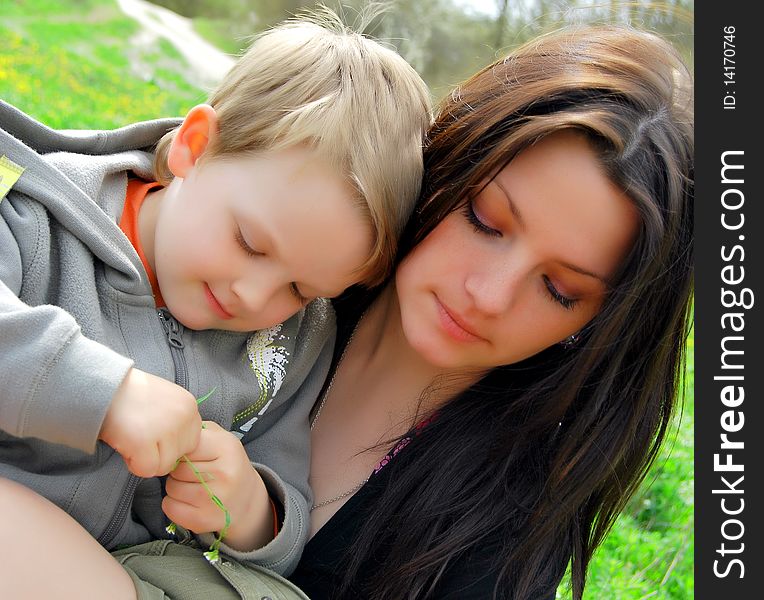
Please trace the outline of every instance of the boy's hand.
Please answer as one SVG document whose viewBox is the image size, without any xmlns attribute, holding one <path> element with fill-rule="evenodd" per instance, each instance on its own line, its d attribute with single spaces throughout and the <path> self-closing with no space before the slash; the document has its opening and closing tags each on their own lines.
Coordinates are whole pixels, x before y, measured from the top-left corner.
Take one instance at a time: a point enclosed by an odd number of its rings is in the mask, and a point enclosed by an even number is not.
<svg viewBox="0 0 764 600">
<path fill-rule="evenodd" d="M 201 421 L 195 397 L 188 391 L 173 383 L 140 370 L 132 368 L 114 396 L 103 423 L 99 438 L 116 450 L 124 459 L 130 472 L 141 477 L 164 475 L 172 469 L 180 457 L 197 446 L 201 429 Z"/>
<path fill-rule="evenodd" d="M 240 441 L 237 437 L 214 422 L 205 421 L 198 446 L 186 456 L 203 476 L 207 485 L 227 509 L 230 516 L 230 525 L 223 541 L 232 548 L 246 552 L 262 547 L 272 539 L 274 528 L 272 510 L 266 488 L 260 476 L 253 467 Z M 225 526 L 225 513 L 211 500 L 209 495 L 188 463 L 182 460 L 169 475 L 166 482 L 166 495 L 162 503 L 163 512 L 174 522 L 197 533 L 218 532 Z"/>
</svg>

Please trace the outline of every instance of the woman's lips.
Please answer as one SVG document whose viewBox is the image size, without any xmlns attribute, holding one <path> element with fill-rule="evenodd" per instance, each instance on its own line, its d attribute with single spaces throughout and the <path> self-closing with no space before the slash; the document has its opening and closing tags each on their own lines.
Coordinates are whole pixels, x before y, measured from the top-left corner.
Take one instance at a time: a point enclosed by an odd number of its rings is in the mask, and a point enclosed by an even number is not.
<svg viewBox="0 0 764 600">
<path fill-rule="evenodd" d="M 211 290 L 209 286 L 205 282 L 204 287 L 205 295 L 210 306 L 213 312 L 222 319 L 227 320 L 234 318 L 235 316 L 226 311 L 214 295 Z"/>
<path fill-rule="evenodd" d="M 446 333 L 455 340 L 464 342 L 485 341 L 484 339 L 472 331 L 469 327 L 459 316 L 455 316 L 436 296 L 435 299 L 438 311 L 441 326 Z"/>
</svg>

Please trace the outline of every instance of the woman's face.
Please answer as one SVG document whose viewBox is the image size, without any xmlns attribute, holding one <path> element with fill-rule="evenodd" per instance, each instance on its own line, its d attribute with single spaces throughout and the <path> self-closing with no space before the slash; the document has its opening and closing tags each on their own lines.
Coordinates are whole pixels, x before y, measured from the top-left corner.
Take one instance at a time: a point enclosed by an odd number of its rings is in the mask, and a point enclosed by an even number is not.
<svg viewBox="0 0 764 600">
<path fill-rule="evenodd" d="M 598 312 L 607 291 L 609 281 L 634 242 L 638 226 L 637 210 L 627 196 L 606 177 L 596 155 L 583 136 L 574 132 L 558 132 L 522 152 L 501 171 L 464 208 L 451 213 L 408 255 L 396 272 L 396 284 L 404 332 L 409 343 L 431 364 L 447 368 L 489 368 L 523 360 L 577 332 Z"/>
</svg>

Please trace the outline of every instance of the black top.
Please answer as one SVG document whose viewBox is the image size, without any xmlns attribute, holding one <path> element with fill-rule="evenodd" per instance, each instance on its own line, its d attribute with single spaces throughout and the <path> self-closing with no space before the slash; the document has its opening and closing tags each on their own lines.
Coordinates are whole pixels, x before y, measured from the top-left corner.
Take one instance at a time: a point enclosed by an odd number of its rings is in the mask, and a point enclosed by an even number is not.
<svg viewBox="0 0 764 600">
<path fill-rule="evenodd" d="M 289 578 L 313 600 L 335 599 L 335 591 L 341 583 L 344 572 L 345 554 L 356 533 L 363 524 L 365 511 L 373 500 L 391 481 L 391 469 L 383 468 L 349 499 L 307 544 L 297 569 Z M 434 600 L 480 600 L 492 598 L 497 574 L 491 564 L 493 553 L 490 548 L 474 551 L 469 558 L 459 560 L 458 566 L 448 570 L 443 576 L 436 592 L 428 597 Z M 364 598 L 364 581 L 356 581 L 348 597 L 360 600 Z M 360 568 L 360 573 L 375 573 L 378 567 L 372 558 Z M 405 461 L 408 448 L 404 448 L 393 460 Z"/>
</svg>

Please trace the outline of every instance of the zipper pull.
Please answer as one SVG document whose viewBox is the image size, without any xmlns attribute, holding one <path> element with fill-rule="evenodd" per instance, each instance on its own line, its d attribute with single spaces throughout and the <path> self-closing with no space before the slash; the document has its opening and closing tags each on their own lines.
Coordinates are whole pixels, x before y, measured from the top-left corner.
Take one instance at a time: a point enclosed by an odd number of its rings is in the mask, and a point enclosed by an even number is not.
<svg viewBox="0 0 764 600">
<path fill-rule="evenodd" d="M 162 308 L 158 310 L 159 318 L 165 331 L 169 343 L 173 348 L 183 349 L 184 347 L 182 336 L 184 329 L 183 325 L 176 320 L 166 308 Z"/>
</svg>

